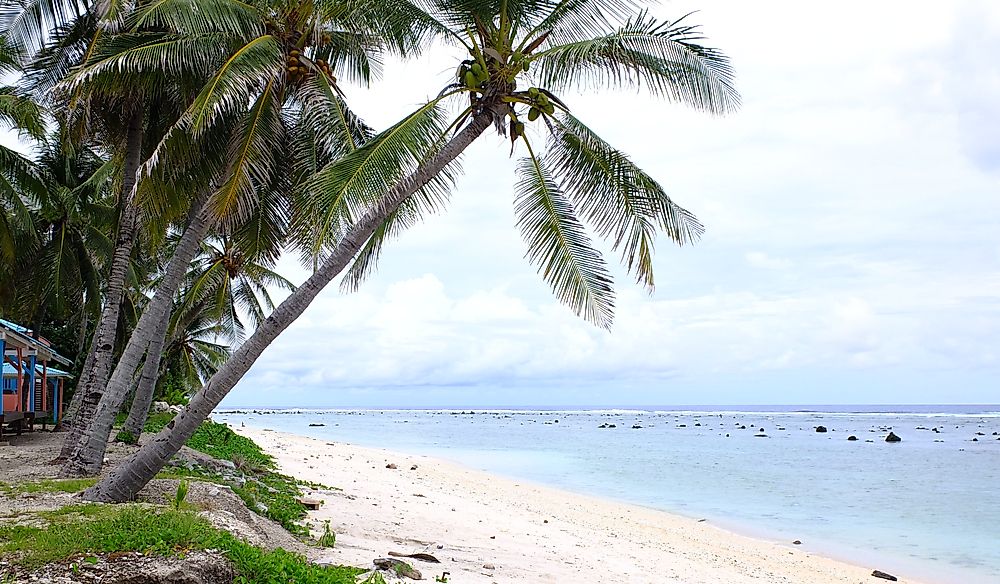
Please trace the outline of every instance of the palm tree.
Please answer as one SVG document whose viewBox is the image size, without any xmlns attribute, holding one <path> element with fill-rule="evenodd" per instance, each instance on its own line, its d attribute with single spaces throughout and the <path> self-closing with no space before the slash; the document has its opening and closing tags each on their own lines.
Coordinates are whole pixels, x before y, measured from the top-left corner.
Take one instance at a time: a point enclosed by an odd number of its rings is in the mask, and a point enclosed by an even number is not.
<svg viewBox="0 0 1000 584">
<path fill-rule="evenodd" d="M 100 269 L 112 252 L 108 234 L 114 223 L 114 210 L 111 192 L 114 164 L 103 159 L 86 144 L 70 150 L 65 143 L 63 131 L 57 131 L 41 143 L 34 161 L 43 189 L 38 193 L 30 207 L 36 246 L 20 248 L 17 261 L 22 267 L 13 279 L 19 292 L 13 303 L 22 321 L 35 324 L 51 318 L 74 323 L 78 330 L 85 331 L 90 318 L 100 313 L 101 286 Z"/>
<path fill-rule="evenodd" d="M 375 3 L 284 1 L 247 3 L 230 0 L 214 0 L 201 3 L 195 16 L 185 3 L 152 3 L 125 19 L 134 27 L 121 37 L 107 36 L 88 64 L 65 85 L 71 90 L 77 85 L 116 84 L 121 70 L 148 77 L 151 66 L 173 75 L 214 66 L 214 73 L 149 158 L 144 173 L 161 172 L 171 159 L 191 162 L 190 145 L 209 135 L 226 135 L 230 164 L 214 178 L 214 185 L 192 208 L 204 207 L 191 220 L 121 356 L 96 406 L 90 424 L 80 432 L 76 446 L 61 470 L 63 476 L 95 475 L 100 469 L 115 414 L 126 397 L 133 374 L 168 313 L 174 295 L 204 236 L 215 222 L 229 227 L 247 221 L 255 208 L 274 203 L 281 219 L 281 203 L 289 197 L 297 159 L 305 155 L 276 145 L 296 146 L 295 138 L 312 138 L 307 151 L 320 153 L 319 159 L 334 159 L 351 150 L 369 136 L 369 131 L 346 107 L 338 92 L 334 70 L 366 83 L 385 48 L 400 54 L 416 48 L 432 21 L 406 1 L 394 0 Z M 139 36 L 138 31 L 155 24 L 157 32 Z M 312 134 L 294 129 L 305 124 L 316 129 Z"/>
<path fill-rule="evenodd" d="M 175 303 L 170 321 L 151 342 L 128 417 L 123 426 L 123 436 L 138 439 L 154 396 L 157 379 L 161 376 L 161 358 L 165 364 L 162 369 L 173 374 L 173 379 L 182 379 L 191 393 L 208 380 L 221 364 L 217 357 L 228 357 L 230 352 L 208 338 L 223 337 L 233 347 L 245 340 L 246 328 L 242 318 L 248 318 L 252 327 L 258 327 L 274 305 L 269 289 L 295 290 L 294 284 L 272 270 L 275 257 L 246 243 L 246 239 L 226 237 L 203 243 L 201 252 L 192 265 L 186 278 L 187 282 L 180 295 L 180 303 Z M 164 349 L 168 329 L 175 331 Z M 249 246 L 257 259 L 242 250 Z"/>
<path fill-rule="evenodd" d="M 621 252 L 624 265 L 645 285 L 652 287 L 652 235 L 658 227 L 679 245 L 696 239 L 702 228 L 695 218 L 670 200 L 659 184 L 569 113 L 557 94 L 575 84 L 617 87 L 642 85 L 654 94 L 716 114 L 729 113 L 739 105 L 728 61 L 720 52 L 701 46 L 697 28 L 678 22 L 660 23 L 644 12 L 629 16 L 615 0 L 594 1 L 432 0 L 431 9 L 446 38 L 469 52 L 452 83 L 435 100 L 318 174 L 309 184 L 314 200 L 329 205 L 324 227 L 337 243 L 315 272 L 271 314 L 268 318 L 159 435 L 84 494 L 91 500 L 120 501 L 133 496 L 181 446 L 276 337 L 303 312 L 316 295 L 356 257 L 348 281 L 358 281 L 369 271 L 385 238 L 430 208 L 426 194 L 419 191 L 435 177 L 454 171 L 448 166 L 491 125 L 523 145 L 528 155 L 519 162 L 515 199 L 518 224 L 528 244 L 528 255 L 559 298 L 577 313 L 601 326 L 609 326 L 613 308 L 611 281 L 599 253 L 593 249 L 578 214 Z M 469 103 L 451 124 L 439 125 L 441 103 L 458 97 Z M 529 138 L 523 120 L 536 121 L 549 134 L 544 155 Z M 348 224 L 342 200 L 371 200 L 369 208 Z M 517 82 L 530 83 L 522 90 Z"/>
<path fill-rule="evenodd" d="M 0 306 L 11 306 L 14 291 L 15 259 L 18 249 L 35 244 L 29 210 L 29 203 L 45 191 L 32 162 L 19 152 L 0 145 L 0 302 Z M 15 130 L 20 136 L 40 140 L 45 135 L 41 108 L 15 87 L 1 86 L 0 91 L 0 126 L 7 130 Z M 0 76 L 5 77 L 20 72 L 20 51 L 4 36 L 0 36 Z"/>
<path fill-rule="evenodd" d="M 76 141 L 96 141 L 113 153 L 122 169 L 118 192 L 118 219 L 113 257 L 105 267 L 107 271 L 102 309 L 79 380 L 66 414 L 68 420 L 89 418 L 91 410 L 84 398 L 100 391 L 109 374 L 125 291 L 128 266 L 137 238 L 139 217 L 138 208 L 133 201 L 136 171 L 141 163 L 144 144 L 156 138 L 152 113 L 158 94 L 132 79 L 126 80 L 130 90 L 116 94 L 98 86 L 79 86 L 70 94 L 59 89 L 59 82 L 72 70 L 92 55 L 98 40 L 114 26 L 98 27 L 99 21 L 116 21 L 115 15 L 123 8 L 117 3 L 98 3 L 58 0 L 21 0 L 6 3 L 0 11 L 0 27 L 22 50 L 26 73 L 23 85 L 39 98 L 48 102 Z"/>
</svg>

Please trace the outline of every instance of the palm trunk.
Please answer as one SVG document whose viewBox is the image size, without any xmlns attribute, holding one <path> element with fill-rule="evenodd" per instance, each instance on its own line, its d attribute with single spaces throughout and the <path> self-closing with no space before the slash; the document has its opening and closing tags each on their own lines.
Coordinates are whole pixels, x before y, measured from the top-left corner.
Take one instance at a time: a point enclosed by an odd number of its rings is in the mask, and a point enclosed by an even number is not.
<svg viewBox="0 0 1000 584">
<path fill-rule="evenodd" d="M 113 354 L 126 277 L 138 226 L 138 210 L 131 200 L 131 195 L 135 185 L 137 171 L 141 162 L 144 117 L 141 109 L 137 109 L 131 116 L 126 137 L 126 151 L 121 192 L 119 198 L 122 209 L 116 245 L 112 258 L 104 309 L 94 335 L 87 361 L 90 365 L 81 372 L 81 377 L 65 416 L 71 420 L 72 429 L 63 442 L 60 458 L 65 458 L 71 453 L 92 416 L 107 380 Z"/>
<path fill-rule="evenodd" d="M 190 437 L 278 335 L 299 317 L 324 287 L 344 269 L 382 222 L 408 197 L 434 177 L 466 149 L 492 122 L 491 112 L 475 115 L 470 123 L 420 168 L 391 189 L 381 203 L 368 210 L 347 233 L 333 252 L 311 276 L 278 306 L 247 340 L 190 401 L 188 405 L 155 437 L 98 483 L 84 492 L 84 498 L 92 501 L 119 502 L 130 500 L 153 477 Z"/>
<path fill-rule="evenodd" d="M 202 240 L 210 228 L 212 214 L 205 202 L 205 196 L 192 204 L 192 219 L 179 242 L 151 299 L 141 316 L 98 403 L 94 406 L 94 413 L 89 423 L 81 432 L 78 442 L 62 468 L 59 476 L 68 477 L 92 476 L 100 472 L 107 444 L 116 415 L 128 394 L 131 379 L 148 347 L 157 335 L 161 321 L 168 317 L 174 296 L 181 284 L 191 262 L 197 254 Z"/>
<path fill-rule="evenodd" d="M 137 441 L 142 431 L 154 396 L 163 346 L 169 325 L 170 313 L 168 312 L 158 324 L 156 335 L 150 343 L 132 404 L 127 418 L 123 426 L 122 431 L 132 437 Z"/>
</svg>

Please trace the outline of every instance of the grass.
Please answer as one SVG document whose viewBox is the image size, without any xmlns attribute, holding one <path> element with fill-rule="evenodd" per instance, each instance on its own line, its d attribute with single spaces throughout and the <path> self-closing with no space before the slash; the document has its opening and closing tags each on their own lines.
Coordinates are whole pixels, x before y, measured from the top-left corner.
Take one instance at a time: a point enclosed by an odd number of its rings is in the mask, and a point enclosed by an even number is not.
<svg viewBox="0 0 1000 584">
<path fill-rule="evenodd" d="M 189 511 L 138 505 L 101 505 L 92 504 L 66 507 L 56 511 L 37 513 L 50 523 L 44 528 L 21 525 L 0 525 L 0 554 L 27 569 L 84 555 L 131 551 L 163 556 L 179 555 L 190 550 L 219 550 L 233 563 L 238 575 L 237 584 L 285 584 L 292 582 L 307 584 L 353 584 L 356 575 L 362 571 L 355 568 L 319 566 L 308 563 L 304 557 L 282 550 L 266 551 L 243 542 L 226 532 L 212 527 L 208 522 Z"/>
<path fill-rule="evenodd" d="M 77 493 L 95 484 L 97 480 L 96 478 L 84 478 L 80 479 L 45 479 L 13 485 L 0 483 L 0 494 L 8 495 L 13 495 L 25 493 L 52 493 L 56 492 Z"/>
<path fill-rule="evenodd" d="M 241 485 L 217 473 L 179 468 L 170 469 L 159 474 L 159 478 L 195 478 L 229 486 L 244 502 L 250 509 L 281 524 L 287 531 L 300 536 L 310 535 L 308 528 L 298 523 L 306 516 L 306 509 L 299 501 L 301 482 L 276 471 L 274 459 L 266 453 L 253 441 L 237 434 L 224 424 L 207 421 L 202 423 L 187 442 L 187 446 L 216 458 L 231 461 L 247 480 Z M 156 433 L 174 417 L 171 413 L 150 414 L 144 429 L 145 433 Z"/>
</svg>

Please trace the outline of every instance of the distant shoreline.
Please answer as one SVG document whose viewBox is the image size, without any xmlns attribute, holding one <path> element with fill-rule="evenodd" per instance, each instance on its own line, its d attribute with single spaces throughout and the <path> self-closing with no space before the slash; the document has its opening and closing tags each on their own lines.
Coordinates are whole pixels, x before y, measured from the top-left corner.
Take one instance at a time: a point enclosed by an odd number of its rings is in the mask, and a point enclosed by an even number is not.
<svg viewBox="0 0 1000 584">
<path fill-rule="evenodd" d="M 506 413 L 623 413 L 652 414 L 656 413 L 697 414 L 830 414 L 857 415 L 901 414 L 920 415 L 979 415 L 1000 418 L 1000 404 L 775 404 L 771 405 L 692 405 L 670 406 L 663 405 L 629 406 L 456 406 L 385 407 L 363 406 L 328 407 L 324 406 L 247 406 L 218 408 L 215 413 L 222 414 L 275 413 L 331 413 L 354 412 L 424 412 L 469 414 Z"/>
</svg>

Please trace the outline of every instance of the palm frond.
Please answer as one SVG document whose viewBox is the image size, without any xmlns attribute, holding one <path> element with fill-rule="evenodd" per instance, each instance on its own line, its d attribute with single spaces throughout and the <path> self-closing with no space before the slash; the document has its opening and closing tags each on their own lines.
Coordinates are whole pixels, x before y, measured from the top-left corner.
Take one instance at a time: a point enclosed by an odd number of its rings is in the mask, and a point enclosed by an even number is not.
<svg viewBox="0 0 1000 584">
<path fill-rule="evenodd" d="M 734 74 L 728 58 L 721 51 L 696 44 L 703 39 L 695 26 L 682 24 L 682 20 L 671 22 L 660 22 L 643 12 L 612 33 L 592 39 L 562 44 L 545 49 L 532 57 L 537 67 L 539 84 L 555 92 L 588 86 L 617 88 L 642 87 L 656 95 L 715 114 L 725 114 L 737 110 L 740 98 L 734 86 Z"/>
<path fill-rule="evenodd" d="M 278 170 L 274 145 L 283 143 L 283 126 L 281 121 L 279 97 L 275 94 L 277 90 L 273 81 L 266 85 L 240 123 L 230 151 L 230 164 L 226 172 L 226 180 L 210 199 L 208 205 L 215 215 L 230 224 L 238 224 L 247 220 L 259 202 L 257 193 L 271 185 Z"/>
<path fill-rule="evenodd" d="M 403 177 L 415 169 L 436 150 L 445 131 L 445 110 L 438 99 L 418 109 L 396 124 L 373 138 L 361 147 L 322 169 L 304 185 L 304 209 L 299 211 L 296 233 L 314 236 L 315 221 L 302 220 L 311 216 L 321 218 L 318 226 L 320 233 L 314 244 L 308 247 L 304 259 L 311 260 L 323 245 L 335 243 L 341 234 L 349 228 L 357 216 L 379 201 L 381 196 Z M 447 190 L 448 180 L 447 176 L 424 187 L 439 194 Z"/>
<path fill-rule="evenodd" d="M 167 30 L 182 34 L 225 33 L 245 43 L 265 32 L 265 15 L 255 5 L 234 0 L 156 0 L 140 7 L 126 19 L 126 27 L 133 31 L 146 30 Z"/>
<path fill-rule="evenodd" d="M 25 49 L 25 57 L 29 57 L 39 50 L 47 40 L 51 31 L 65 25 L 85 12 L 84 5 L 76 0 L 9 0 L 0 5 L 0 28 L 11 42 Z"/>
<path fill-rule="evenodd" d="M 567 113 L 555 118 L 554 131 L 550 136 L 546 157 L 561 188 L 575 205 L 584 219 L 590 224 L 622 254 L 622 261 L 631 273 L 650 290 L 654 287 L 652 260 L 656 229 L 660 228 L 678 245 L 696 242 L 705 229 L 692 214 L 674 203 L 657 182 L 633 163 L 625 154 L 611 147 L 578 119 Z"/>
<path fill-rule="evenodd" d="M 529 146 L 529 156 L 520 160 L 518 164 L 519 179 L 516 185 L 515 213 L 517 226 L 528 246 L 527 259 L 536 266 L 559 300 L 588 321 L 603 328 L 610 328 L 614 311 L 614 293 L 612 287 L 612 279 L 600 254 L 593 246 L 571 203 L 560 189 L 545 161 L 534 155 Z"/>
</svg>

